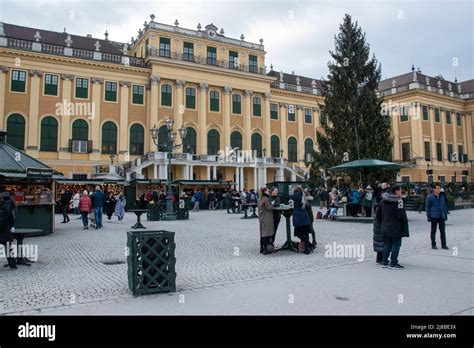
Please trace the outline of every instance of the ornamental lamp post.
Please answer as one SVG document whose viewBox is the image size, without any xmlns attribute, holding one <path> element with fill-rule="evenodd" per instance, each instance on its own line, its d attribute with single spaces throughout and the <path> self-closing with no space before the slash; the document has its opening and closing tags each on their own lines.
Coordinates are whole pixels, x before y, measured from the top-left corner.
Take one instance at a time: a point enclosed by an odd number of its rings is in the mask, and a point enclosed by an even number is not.
<svg viewBox="0 0 474 348">
<path fill-rule="evenodd" d="M 171 162 L 172 156 L 172 152 L 174 148 L 178 148 L 182 146 L 182 144 L 174 144 L 177 137 L 177 133 L 172 131 L 175 123 L 173 119 L 169 117 L 166 121 L 166 125 L 168 132 L 166 147 L 168 158 L 167 188 L 167 197 L 166 214 L 165 218 L 168 220 L 176 220 L 176 213 L 174 209 L 172 198 L 172 187 L 171 183 L 172 169 Z M 155 125 L 150 131 L 154 143 L 157 147 L 159 151 L 158 134 L 159 132 Z M 181 139 L 183 140 L 186 136 L 187 132 L 187 127 L 182 126 L 178 131 Z"/>
</svg>

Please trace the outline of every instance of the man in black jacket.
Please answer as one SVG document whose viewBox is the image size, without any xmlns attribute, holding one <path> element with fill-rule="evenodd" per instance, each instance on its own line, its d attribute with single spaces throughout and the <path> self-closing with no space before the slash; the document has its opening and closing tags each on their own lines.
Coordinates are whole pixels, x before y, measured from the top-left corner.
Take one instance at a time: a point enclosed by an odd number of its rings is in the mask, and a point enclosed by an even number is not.
<svg viewBox="0 0 474 348">
<path fill-rule="evenodd" d="M 69 205 L 71 201 L 72 195 L 70 191 L 69 190 L 65 190 L 67 191 L 64 191 L 60 198 L 61 208 L 63 216 L 63 221 L 60 223 L 68 223 L 70 220 L 69 216 L 68 218 L 68 213 Z"/>
<path fill-rule="evenodd" d="M 405 267 L 398 263 L 398 257 L 403 237 L 409 237 L 408 221 L 406 212 L 404 208 L 404 203 L 401 196 L 401 186 L 394 186 L 391 194 L 387 192 L 383 194 L 379 209 L 377 211 L 377 218 L 381 223 L 380 227 L 381 233 L 384 236 L 385 240 L 383 251 L 383 256 L 382 267 L 384 268 L 388 267 L 391 269 L 402 269 Z M 388 260 L 390 255 L 390 264 Z"/>
<path fill-rule="evenodd" d="M 4 246 L 5 253 L 7 257 L 8 266 L 12 269 L 16 269 L 17 268 L 15 260 L 11 255 L 11 242 L 13 241 L 13 237 L 11 231 L 14 221 L 13 212 L 10 204 L 7 202 L 10 198 L 10 194 L 7 192 L 3 192 L 0 196 L 0 245 Z"/>
</svg>

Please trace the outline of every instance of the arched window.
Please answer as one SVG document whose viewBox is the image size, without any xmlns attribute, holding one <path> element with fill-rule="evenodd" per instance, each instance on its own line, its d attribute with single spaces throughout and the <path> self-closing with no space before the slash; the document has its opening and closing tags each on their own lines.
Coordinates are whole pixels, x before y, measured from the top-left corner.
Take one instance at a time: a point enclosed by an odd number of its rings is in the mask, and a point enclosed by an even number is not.
<svg viewBox="0 0 474 348">
<path fill-rule="evenodd" d="M 251 148 L 252 152 L 255 151 L 256 151 L 256 156 L 258 157 L 262 157 L 262 138 L 260 134 L 258 133 L 253 133 L 251 139 Z"/>
<path fill-rule="evenodd" d="M 230 142 L 231 148 L 237 148 L 240 150 L 242 150 L 242 136 L 240 132 L 236 131 L 234 131 L 233 133 L 232 131 Z"/>
<path fill-rule="evenodd" d="M 305 162 L 312 162 L 313 158 L 313 152 L 314 144 L 312 139 L 308 138 L 307 138 L 304 143 L 305 155 L 304 160 L 305 158 Z"/>
<path fill-rule="evenodd" d="M 272 136 L 271 137 L 271 157 L 281 157 L 280 150 L 280 140 L 278 136 L 274 135 Z"/>
<path fill-rule="evenodd" d="M 102 129 L 102 143 L 101 152 L 104 154 L 116 154 L 117 152 L 117 127 L 114 122 L 108 121 L 103 124 Z"/>
<path fill-rule="evenodd" d="M 218 131 L 214 129 L 211 129 L 208 133 L 208 152 L 207 150 L 208 155 L 217 155 L 218 152 L 220 148 L 220 135 Z"/>
<path fill-rule="evenodd" d="M 48 117 L 43 118 L 41 122 L 41 126 L 40 151 L 46 151 L 57 152 L 58 134 L 58 123 L 55 118 L 51 116 L 46 116 Z"/>
<path fill-rule="evenodd" d="M 72 139 L 75 140 L 80 140 L 87 141 L 88 139 L 88 125 L 86 121 L 81 119 L 75 120 L 72 126 Z"/>
<path fill-rule="evenodd" d="M 17 149 L 24 150 L 25 136 L 25 120 L 23 116 L 19 114 L 13 114 L 8 117 L 7 124 L 7 143 L 17 148 Z"/>
<path fill-rule="evenodd" d="M 166 125 L 164 125 L 160 127 L 158 131 L 158 140 L 159 148 L 165 151 L 166 151 L 165 149 L 167 145 L 168 139 L 168 129 Z"/>
<path fill-rule="evenodd" d="M 186 136 L 183 140 L 183 152 L 192 154 L 196 154 L 196 149 L 197 135 L 195 129 L 190 127 L 187 127 L 187 132 Z"/>
<path fill-rule="evenodd" d="M 297 142 L 296 138 L 292 137 L 291 136 L 288 140 L 288 161 L 291 162 L 297 162 Z"/>
<path fill-rule="evenodd" d="M 142 125 L 137 123 L 136 123 L 131 126 L 130 131 L 130 155 L 143 155 L 144 153 L 144 129 Z"/>
</svg>

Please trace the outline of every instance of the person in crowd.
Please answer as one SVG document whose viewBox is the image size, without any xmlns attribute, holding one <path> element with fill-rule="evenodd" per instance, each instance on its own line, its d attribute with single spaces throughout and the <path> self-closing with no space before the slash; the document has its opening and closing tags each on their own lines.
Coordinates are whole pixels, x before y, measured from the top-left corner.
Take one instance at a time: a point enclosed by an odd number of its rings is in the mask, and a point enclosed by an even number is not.
<svg viewBox="0 0 474 348">
<path fill-rule="evenodd" d="M 146 198 L 146 194 L 143 192 L 140 196 L 138 200 L 138 208 L 141 209 L 146 209 L 146 205 L 147 203 Z"/>
<path fill-rule="evenodd" d="M 374 218 L 373 223 L 373 249 L 376 253 L 376 263 L 382 265 L 383 263 L 383 256 L 385 240 L 385 236 L 382 234 L 381 225 L 381 221 L 379 218 L 381 215 L 379 211 L 381 209 L 381 205 L 379 204 L 376 209 Z"/>
<path fill-rule="evenodd" d="M 281 212 L 277 210 L 273 210 L 273 219 L 274 233 L 271 240 L 271 244 L 275 246 L 276 234 L 280 221 L 281 221 Z M 273 208 L 279 207 L 281 203 L 280 196 L 279 198 L 278 192 L 278 188 L 273 186 L 270 190 L 270 202 Z"/>
<path fill-rule="evenodd" d="M 437 183 L 434 186 L 433 193 L 429 195 L 426 200 L 426 213 L 427 219 L 431 224 L 431 241 L 432 249 L 437 249 L 436 242 L 436 235 L 437 227 L 439 226 L 441 245 L 442 249 L 449 249 L 447 245 L 446 239 L 445 224 L 448 218 L 448 208 L 446 196 L 442 194 L 441 189 L 441 184 Z"/>
<path fill-rule="evenodd" d="M 272 253 L 274 251 L 274 247 L 272 243 L 272 238 L 274 234 L 273 209 L 270 200 L 269 192 L 267 187 L 262 187 L 261 192 L 261 196 L 258 205 L 258 214 L 260 229 L 260 253 L 263 253 L 265 255 Z"/>
<path fill-rule="evenodd" d="M 108 219 L 108 223 L 109 223 L 113 220 L 111 220 L 112 216 L 113 215 L 115 210 L 116 200 L 113 194 L 109 192 L 107 192 L 106 195 L 104 207 L 105 214 L 106 214 Z"/>
<path fill-rule="evenodd" d="M 88 214 L 92 212 L 92 203 L 91 199 L 87 190 L 84 190 L 82 196 L 79 201 L 78 207 L 78 211 L 80 212 L 83 224 L 83 228 L 88 230 Z"/>
<path fill-rule="evenodd" d="M 114 213 L 118 218 L 119 223 L 121 223 L 123 222 L 123 218 L 125 214 L 125 212 L 126 200 L 124 196 L 120 191 L 116 199 L 116 201 L 115 209 Z"/>
<path fill-rule="evenodd" d="M 311 196 L 310 191 L 306 188 L 304 191 L 305 197 L 307 202 L 306 207 L 307 210 L 310 223 L 310 230 L 312 237 L 312 241 L 311 246 L 313 249 L 317 246 L 316 236 L 313 224 L 314 222 L 314 217 L 312 209 L 312 206 L 313 196 Z"/>
<path fill-rule="evenodd" d="M 304 195 L 301 186 L 296 187 L 292 196 L 291 197 L 294 203 L 293 212 L 293 219 L 294 233 L 296 237 L 300 239 L 300 242 L 298 247 L 298 251 L 307 254 L 311 253 L 312 249 L 311 244 L 309 240 L 310 228 L 310 222 L 306 206 L 307 203 Z"/>
<path fill-rule="evenodd" d="M 239 192 L 236 190 L 233 191 L 233 195 L 232 202 L 233 202 L 232 207 L 232 212 L 235 213 L 237 209 L 237 213 L 240 213 L 241 211 L 241 192 Z"/>
<path fill-rule="evenodd" d="M 328 193 L 325 187 L 321 187 L 319 194 L 320 206 L 320 210 L 322 210 L 324 206 L 325 207 L 327 208 Z"/>
<path fill-rule="evenodd" d="M 10 193 L 5 191 L 1 193 L 0 200 L 0 245 L 4 245 L 5 255 L 8 249 L 7 263 L 11 271 L 12 270 L 17 269 L 15 258 L 11 256 L 12 250 L 11 244 L 13 240 L 12 232 L 11 231 L 14 224 L 14 219 L 12 205 L 7 201 L 10 200 Z"/>
<path fill-rule="evenodd" d="M 214 210 L 216 209 L 215 202 L 215 193 L 213 189 L 211 189 L 208 194 L 209 211 L 210 210 Z"/>
<path fill-rule="evenodd" d="M 232 211 L 233 213 L 233 191 L 234 190 L 230 189 L 226 192 L 226 198 L 225 196 L 226 202 L 227 213 L 230 214 Z"/>
<path fill-rule="evenodd" d="M 367 186 L 362 198 L 362 204 L 365 214 L 366 217 L 371 217 L 372 215 L 373 195 L 373 191 L 370 185 Z"/>
<path fill-rule="evenodd" d="M 95 188 L 95 192 L 92 195 L 92 199 L 94 211 L 94 217 L 95 221 L 96 229 L 99 229 L 103 227 L 102 222 L 103 210 L 105 202 L 105 196 L 103 192 L 101 191 L 100 186 L 97 185 Z"/>
<path fill-rule="evenodd" d="M 223 201 L 224 199 L 223 194 L 221 189 L 219 189 L 216 193 L 216 197 L 217 207 L 219 210 L 223 209 Z"/>
<path fill-rule="evenodd" d="M 193 210 L 194 212 L 198 212 L 200 207 L 201 195 L 201 193 L 199 189 L 197 189 L 193 196 L 191 201 L 194 205 Z"/>
<path fill-rule="evenodd" d="M 376 219 L 380 220 L 380 233 L 384 238 L 383 256 L 382 267 L 384 268 L 388 267 L 392 269 L 403 269 L 404 267 L 398 263 L 398 257 L 402 242 L 402 237 L 409 237 L 409 229 L 407 215 L 404 207 L 404 203 L 402 197 L 402 191 L 400 186 L 396 185 L 392 188 L 391 193 L 387 192 L 382 194 L 382 200 L 378 209 Z"/>
<path fill-rule="evenodd" d="M 80 196 L 79 191 L 76 191 L 72 199 L 73 203 L 73 213 L 76 215 L 80 214 L 79 213 L 79 206 Z"/>
<path fill-rule="evenodd" d="M 60 201 L 62 213 L 63 215 L 63 221 L 60 223 L 67 223 L 71 220 L 70 219 L 68 215 L 68 211 L 72 196 L 71 192 L 69 190 L 65 190 L 61 195 Z"/>
</svg>

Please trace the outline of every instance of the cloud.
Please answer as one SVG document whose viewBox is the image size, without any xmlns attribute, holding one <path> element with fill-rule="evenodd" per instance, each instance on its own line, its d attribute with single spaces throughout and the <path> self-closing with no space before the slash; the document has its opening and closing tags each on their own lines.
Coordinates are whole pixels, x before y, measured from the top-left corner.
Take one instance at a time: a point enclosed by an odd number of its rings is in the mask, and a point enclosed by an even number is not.
<svg viewBox="0 0 474 348">
<path fill-rule="evenodd" d="M 382 74 L 386 78 L 408 72 L 413 62 L 416 67 L 420 66 L 424 73 L 433 75 L 440 73 L 447 79 L 454 79 L 454 73 L 460 80 L 473 79 L 473 3 L 469 1 L 426 1 L 422 0 L 393 2 L 389 1 L 290 1 L 276 0 L 252 1 L 248 0 L 212 1 L 189 0 L 183 1 L 125 1 L 121 0 L 103 1 L 13 1 L 8 0 L 0 2 L 0 21 L 62 32 L 65 26 L 68 32 L 80 35 L 91 34 L 95 37 L 103 37 L 107 28 L 110 40 L 125 42 L 137 36 L 137 32 L 149 18 L 150 13 L 154 13 L 156 22 L 172 24 L 177 18 L 181 27 L 195 29 L 199 21 L 203 27 L 211 22 L 220 28 L 224 28 L 226 36 L 237 38 L 243 33 L 247 41 L 256 42 L 263 37 L 267 53 L 266 66 L 273 64 L 275 70 L 293 71 L 300 75 L 318 78 L 327 75 L 327 63 L 330 58 L 328 51 L 334 49 L 334 38 L 345 13 L 349 13 L 362 26 L 373 53 L 382 64 Z M 453 58 L 457 58 L 459 65 L 453 67 Z"/>
</svg>

